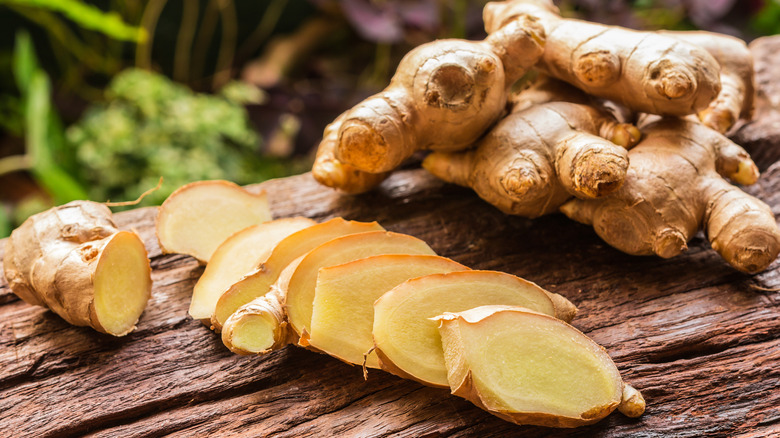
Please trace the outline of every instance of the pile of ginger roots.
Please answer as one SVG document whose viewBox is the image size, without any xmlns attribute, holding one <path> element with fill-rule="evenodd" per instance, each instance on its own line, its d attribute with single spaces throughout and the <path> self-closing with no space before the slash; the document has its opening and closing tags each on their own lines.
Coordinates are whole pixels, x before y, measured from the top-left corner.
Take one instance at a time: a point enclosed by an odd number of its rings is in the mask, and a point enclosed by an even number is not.
<svg viewBox="0 0 780 438">
<path fill-rule="evenodd" d="M 483 15 L 487 37 L 480 42 L 455 39 L 436 40 L 413 49 L 401 61 L 388 87 L 340 115 L 325 129 L 312 172 L 318 182 L 349 194 L 359 194 L 377 187 L 389 173 L 419 151 L 429 151 L 421 166 L 441 180 L 473 189 L 484 200 L 508 214 L 533 218 L 557 212 L 593 228 L 606 243 L 628 254 L 674 257 L 687 249 L 687 242 L 703 228 L 713 248 L 733 267 L 748 274 L 764 271 L 780 252 L 780 232 L 769 206 L 732 184 L 755 184 L 760 173 L 747 152 L 724 135 L 741 122 L 752 118 L 754 92 L 752 55 L 743 41 L 726 35 L 696 31 L 638 31 L 561 17 L 551 0 L 506 0 L 486 4 Z M 521 78 L 533 84 L 513 93 Z"/>
</svg>

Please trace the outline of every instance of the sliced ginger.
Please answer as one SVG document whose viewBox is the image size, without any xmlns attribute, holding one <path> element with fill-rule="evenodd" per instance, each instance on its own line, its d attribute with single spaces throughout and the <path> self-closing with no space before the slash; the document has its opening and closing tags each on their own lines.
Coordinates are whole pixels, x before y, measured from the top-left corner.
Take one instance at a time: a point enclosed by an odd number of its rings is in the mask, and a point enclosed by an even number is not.
<svg viewBox="0 0 780 438">
<path fill-rule="evenodd" d="M 635 417 L 644 413 L 644 400 L 638 391 L 624 384 L 616 367 L 604 349 L 573 327 L 555 318 L 523 308 L 500 306 L 484 306 L 465 311 L 458 314 L 447 313 L 437 318 L 448 374 L 448 381 L 453 394 L 465 398 L 486 411 L 514 423 L 558 427 L 573 427 L 595 423 L 619 407 L 624 414 Z"/>
<path fill-rule="evenodd" d="M 461 271 L 444 274 L 434 274 L 406 281 L 383 295 L 374 303 L 374 314 L 373 337 L 381 368 L 401 377 L 412 379 L 424 384 L 439 387 L 448 387 L 447 374 L 437 323 L 430 319 L 446 312 L 458 312 L 485 305 L 504 305 L 521 306 L 569 321 L 573 318 L 577 308 L 562 296 L 549 293 L 535 284 L 509 274 L 492 271 Z"/>
<path fill-rule="evenodd" d="M 317 246 L 334 238 L 350 234 L 372 231 L 380 231 L 385 230 L 375 222 L 367 223 L 352 221 L 347 221 L 341 218 L 335 218 L 328 221 L 305 228 L 290 235 L 279 242 L 265 261 L 255 270 L 231 286 L 219 297 L 211 321 L 213 327 L 218 330 L 222 327 L 225 321 L 240 307 L 259 297 L 268 293 L 285 267 Z"/>
<path fill-rule="evenodd" d="M 223 328 L 223 342 L 235 352 L 237 342 L 245 335 L 235 328 L 251 320 L 255 331 L 263 330 L 272 341 L 268 343 L 268 347 L 258 351 L 245 349 L 246 353 L 262 353 L 279 348 L 289 343 L 295 343 L 308 348 L 317 278 L 320 269 L 350 262 L 367 257 L 385 254 L 413 254 L 436 255 L 425 242 L 411 236 L 385 231 L 374 231 L 343 236 L 333 239 L 318 246 L 286 267 L 268 293 L 243 306 L 226 321 Z M 253 311 L 240 311 L 249 307 Z M 230 331 L 229 336 L 224 333 Z"/>
<path fill-rule="evenodd" d="M 431 274 L 467 270 L 468 268 L 447 258 L 429 255 L 407 255 L 394 254 L 369 257 L 340 265 L 319 269 L 314 299 L 309 344 L 316 349 L 349 363 L 361 365 L 364 361 L 364 354 L 373 348 L 372 328 L 373 324 L 373 304 L 380 297 L 395 286 L 409 279 Z M 380 368 L 375 354 L 371 354 L 365 357 L 365 365 L 370 368 Z"/>
<path fill-rule="evenodd" d="M 232 235 L 219 246 L 211 258 L 203 274 L 194 287 L 189 313 L 193 318 L 202 320 L 205 324 L 209 325 L 219 297 L 233 284 L 265 261 L 279 242 L 286 237 L 307 227 L 312 226 L 315 222 L 307 218 L 298 217 L 281 219 L 248 227 Z"/>
<path fill-rule="evenodd" d="M 207 263 L 218 246 L 233 234 L 247 227 L 271 220 L 271 214 L 265 193 L 253 194 L 233 183 L 226 181 L 217 180 L 194 182 L 181 187 L 169 196 L 160 208 L 156 222 L 157 236 L 163 253 L 178 253 L 191 255 L 203 263 Z"/>
<path fill-rule="evenodd" d="M 12 291 L 27 303 L 47 307 L 73 325 L 91 327 L 98 331 L 116 336 L 123 336 L 133 330 L 150 297 L 151 291 L 151 269 L 144 244 L 134 232 L 116 230 L 110 210 L 105 205 L 87 201 L 75 201 L 32 216 L 12 233 L 6 245 L 3 264 L 6 278 Z"/>
</svg>

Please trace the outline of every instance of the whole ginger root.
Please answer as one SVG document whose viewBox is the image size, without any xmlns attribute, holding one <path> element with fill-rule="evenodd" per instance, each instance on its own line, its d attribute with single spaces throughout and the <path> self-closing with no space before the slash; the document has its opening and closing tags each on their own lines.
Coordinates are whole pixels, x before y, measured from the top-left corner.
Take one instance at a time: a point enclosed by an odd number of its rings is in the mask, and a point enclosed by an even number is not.
<svg viewBox="0 0 780 438">
<path fill-rule="evenodd" d="M 626 149 L 639 141 L 640 134 L 634 125 L 619 123 L 605 111 L 588 105 L 565 102 L 548 102 L 536 104 L 505 117 L 471 150 L 451 153 L 434 152 L 423 161 L 423 167 L 434 175 L 446 181 L 474 189 L 480 197 L 508 214 L 536 217 L 555 212 L 569 197 L 596 198 L 616 190 L 623 182 L 629 163 Z M 531 88 L 532 99 L 555 99 L 561 97 Z M 518 99 L 518 107 L 524 107 L 523 92 Z M 575 92 L 571 98 L 580 99 Z"/>
<path fill-rule="evenodd" d="M 402 59 L 388 87 L 380 93 L 370 97 L 344 113 L 326 129 L 313 170 L 314 177 L 323 184 L 351 193 L 357 193 L 369 190 L 384 179 L 383 173 L 391 171 L 419 150 L 455 151 L 465 149 L 475 142 L 504 113 L 509 88 L 542 56 L 545 32 L 536 21 L 520 17 L 495 30 L 482 42 L 451 39 L 439 40 L 416 47 Z"/>
<path fill-rule="evenodd" d="M 589 94 L 619 102 L 633 110 L 653 114 L 682 116 L 704 110 L 721 90 L 718 62 L 705 49 L 677 38 L 656 32 L 644 32 L 572 19 L 561 18 L 558 8 L 549 0 L 507 0 L 486 4 L 483 16 L 488 34 L 519 17 L 540 23 L 544 28 L 546 38 L 545 51 L 536 67 L 554 77 L 572 84 Z"/>
<path fill-rule="evenodd" d="M 717 132 L 692 119 L 667 119 L 654 120 L 642 127 L 644 139 L 629 152 L 630 166 L 623 186 L 609 197 L 593 200 L 573 199 L 562 206 L 561 211 L 572 219 L 594 227 L 598 235 L 613 247 L 632 255 L 656 255 L 666 258 L 675 256 L 687 249 L 686 243 L 703 227 L 713 248 L 731 265 L 742 272 L 753 273 L 764 271 L 780 252 L 780 233 L 771 209 L 764 203 L 727 182 L 724 177 L 740 184 L 752 184 L 758 179 L 758 170 L 746 151 Z"/>
</svg>

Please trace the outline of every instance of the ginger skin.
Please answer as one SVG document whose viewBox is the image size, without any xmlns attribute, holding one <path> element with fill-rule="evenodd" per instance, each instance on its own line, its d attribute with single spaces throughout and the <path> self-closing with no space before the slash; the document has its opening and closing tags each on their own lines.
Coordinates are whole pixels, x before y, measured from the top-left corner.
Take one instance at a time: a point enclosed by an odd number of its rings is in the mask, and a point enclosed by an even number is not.
<svg viewBox="0 0 780 438">
<path fill-rule="evenodd" d="M 323 157 L 329 157 L 329 148 L 333 147 L 333 159 L 322 158 L 315 169 L 326 163 L 348 165 L 363 172 L 380 173 L 391 171 L 418 150 L 456 151 L 469 147 L 501 116 L 505 108 L 509 87 L 534 65 L 543 52 L 544 31 L 536 21 L 520 17 L 495 30 L 483 41 L 477 42 L 451 39 L 435 41 L 415 48 L 402 59 L 388 87 L 381 92 L 368 98 L 343 114 L 329 129 L 338 131 L 335 147 L 331 143 L 332 133 L 328 131 L 321 145 Z M 337 188 L 345 187 L 353 193 L 359 191 L 351 184 L 339 182 L 339 178 L 317 178 L 326 184 L 332 180 Z M 357 186 L 364 188 L 372 185 L 361 182 Z M 336 173 L 350 173 L 348 167 Z"/>
<path fill-rule="evenodd" d="M 608 113 L 589 106 L 566 102 L 549 102 L 535 105 L 521 111 L 514 112 L 502 120 L 470 151 L 450 153 L 432 152 L 422 164 L 430 173 L 448 182 L 470 187 L 482 198 L 506 213 L 534 217 L 555 212 L 569 197 L 596 198 L 616 190 L 622 183 L 628 167 L 627 149 L 640 139 L 640 132 L 633 125 L 617 123 Z"/>
<path fill-rule="evenodd" d="M 754 83 L 754 72 L 752 55 L 745 42 L 737 38 L 722 34 L 702 31 L 663 31 L 662 33 L 687 42 L 698 45 L 708 51 L 718 62 L 721 68 L 720 73 L 721 91 L 708 107 L 698 113 L 699 118 L 704 124 L 721 133 L 725 133 L 731 129 L 738 120 L 750 120 L 752 116 L 755 92 Z"/>
<path fill-rule="evenodd" d="M 28 304 L 47 307 L 72 325 L 89 326 L 98 331 L 116 336 L 122 336 L 132 331 L 151 294 L 151 270 L 144 244 L 134 232 L 117 230 L 108 206 L 90 201 L 75 201 L 32 216 L 13 232 L 7 243 L 3 262 L 5 274 L 12 291 Z"/>
<path fill-rule="evenodd" d="M 488 34 L 519 17 L 538 21 L 544 28 L 546 36 L 545 51 L 537 67 L 549 75 L 570 83 L 592 95 L 617 101 L 636 111 L 656 114 L 681 116 L 704 110 L 720 91 L 719 66 L 716 60 L 704 49 L 676 38 L 653 32 L 642 32 L 572 19 L 561 18 L 558 8 L 549 0 L 508 0 L 486 4 L 483 16 Z"/>
<path fill-rule="evenodd" d="M 660 119 L 642 127 L 645 138 L 628 154 L 631 164 L 623 186 L 609 197 L 596 200 L 573 199 L 562 206 L 560 210 L 571 219 L 593 226 L 599 236 L 612 246 L 626 253 L 636 255 L 656 255 L 666 258 L 674 257 L 688 248 L 686 244 L 703 226 L 714 249 L 731 265 L 742 272 L 755 273 L 765 270 L 780 252 L 780 234 L 772 211 L 766 204 L 727 182 L 726 177 L 739 184 L 752 184 L 758 179 L 758 169 L 745 151 L 722 135 L 698 122 L 684 119 Z"/>
</svg>

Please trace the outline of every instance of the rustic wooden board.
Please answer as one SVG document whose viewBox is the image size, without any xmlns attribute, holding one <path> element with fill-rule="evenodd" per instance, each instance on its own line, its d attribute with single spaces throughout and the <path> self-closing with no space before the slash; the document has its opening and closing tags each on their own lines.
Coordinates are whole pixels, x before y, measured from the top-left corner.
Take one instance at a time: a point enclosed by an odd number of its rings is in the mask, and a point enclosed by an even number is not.
<svg viewBox="0 0 780 438">
<path fill-rule="evenodd" d="M 302 215 L 320 220 L 338 216 L 359 220 L 377 220 L 389 229 L 423 238 L 440 254 L 477 269 L 498 269 L 524 277 L 571 299 L 581 310 L 573 324 L 607 348 L 626 380 L 644 392 L 649 408 L 641 419 L 629 419 L 616 412 L 595 426 L 566 430 L 516 426 L 485 413 L 444 390 L 429 388 L 374 370 L 364 382 L 360 369 L 320 354 L 292 347 L 259 358 L 232 355 L 212 332 L 186 315 L 192 287 L 203 270 L 191 257 L 161 254 L 152 229 L 156 209 L 140 209 L 116 215 L 122 228 L 138 230 L 151 254 L 154 284 L 153 297 L 135 332 L 120 340 L 83 328 L 71 327 L 51 312 L 18 301 L 0 277 L 0 436 L 67 437 L 203 436 L 484 437 L 618 437 L 779 436 L 780 428 L 780 260 L 763 273 L 752 277 L 736 272 L 719 259 L 700 234 L 686 254 L 672 260 L 627 256 L 603 244 L 590 229 L 556 215 L 534 220 L 506 216 L 479 200 L 471 191 L 438 182 L 418 169 L 396 173 L 375 193 L 349 198 L 318 186 L 308 174 L 259 184 L 250 189 L 268 191 L 275 217 Z M 780 138 L 780 125 L 762 122 L 773 118 L 776 107 L 763 98 L 758 121 L 736 133 L 745 137 L 767 171 L 750 192 L 765 200 L 780 215 L 780 163 L 773 163 L 778 142 L 767 144 L 766 138 Z M 755 47 L 775 55 L 780 47 L 780 37 Z M 770 73 L 780 80 L 777 68 Z"/>
</svg>

